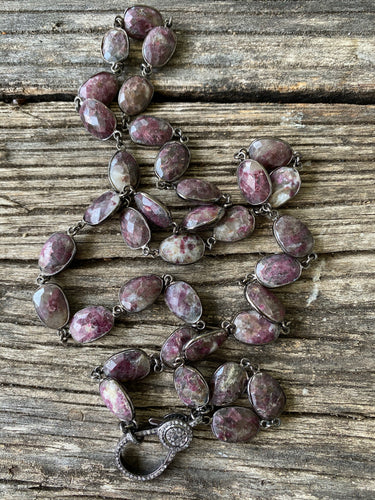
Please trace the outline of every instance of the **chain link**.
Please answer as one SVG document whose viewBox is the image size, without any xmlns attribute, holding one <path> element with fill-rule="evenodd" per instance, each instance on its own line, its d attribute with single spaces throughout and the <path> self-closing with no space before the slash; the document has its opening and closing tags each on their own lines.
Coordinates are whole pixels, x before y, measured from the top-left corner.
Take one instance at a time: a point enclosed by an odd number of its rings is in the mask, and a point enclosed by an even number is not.
<svg viewBox="0 0 375 500">
<path fill-rule="evenodd" d="M 150 249 L 147 245 L 143 247 L 142 248 L 142 255 L 145 256 L 149 256 L 153 258 L 157 258 L 159 255 L 159 250 L 157 249 Z"/>
<path fill-rule="evenodd" d="M 220 326 L 226 331 L 228 335 L 233 335 L 236 329 L 236 325 L 232 322 L 228 320 L 223 320 Z"/>
<path fill-rule="evenodd" d="M 173 135 L 177 137 L 182 144 L 189 142 L 189 140 L 188 136 L 184 135 L 184 134 L 181 128 L 175 128 L 173 131 Z"/>
<path fill-rule="evenodd" d="M 78 113 L 82 104 L 82 101 L 80 97 L 78 96 L 77 95 L 74 99 L 74 104 L 76 113 L 77 111 Z"/>
<path fill-rule="evenodd" d="M 252 364 L 250 360 L 247 358 L 242 358 L 240 361 L 240 366 L 244 368 L 246 370 L 253 374 L 257 373 L 259 371 L 259 367 L 256 365 Z"/>
<path fill-rule="evenodd" d="M 120 28 L 124 29 L 124 18 L 122 16 L 118 15 L 117 15 L 114 20 L 114 24 L 113 24 L 115 28 Z"/>
<path fill-rule="evenodd" d="M 168 28 L 171 28 L 173 23 L 173 20 L 171 16 L 170 17 L 164 20 L 164 26 Z"/>
<path fill-rule="evenodd" d="M 303 166 L 302 164 L 301 157 L 300 153 L 295 151 L 296 152 L 293 152 L 292 162 L 292 166 L 296 169 L 298 170 L 302 170 Z"/>
<path fill-rule="evenodd" d="M 116 76 L 120 76 L 124 69 L 124 64 L 121 62 L 113 62 L 111 65 L 111 69 L 112 73 Z"/>
<path fill-rule="evenodd" d="M 61 343 L 65 346 L 68 340 L 71 336 L 70 332 L 68 327 L 63 327 L 59 329 L 58 329 L 56 333 L 59 338 Z"/>
<path fill-rule="evenodd" d="M 143 62 L 140 66 L 141 70 L 140 73 L 142 77 L 147 78 L 152 74 L 153 70 L 152 66 L 148 63 L 147 62 Z"/>
<path fill-rule="evenodd" d="M 48 282 L 51 278 L 50 276 L 46 276 L 40 273 L 36 279 L 36 284 L 40 286 Z"/>
<path fill-rule="evenodd" d="M 160 179 L 157 179 L 155 183 L 157 189 L 162 190 L 174 190 L 176 189 L 176 185 L 170 182 L 165 181 Z"/>
<path fill-rule="evenodd" d="M 215 245 L 217 241 L 215 237 L 214 236 L 210 236 L 205 242 L 205 245 L 208 250 L 212 250 L 213 246 Z"/>
<path fill-rule="evenodd" d="M 69 227 L 66 232 L 67 232 L 68 235 L 73 237 L 87 225 L 87 224 L 83 219 L 81 220 L 75 224 Z"/>
<path fill-rule="evenodd" d="M 274 427 L 279 427 L 281 424 L 281 420 L 278 418 L 274 418 L 276 419 L 268 420 L 261 420 L 260 422 L 260 426 L 262 429 L 266 429 Z"/>
<path fill-rule="evenodd" d="M 283 321 L 281 324 L 281 330 L 283 334 L 289 334 L 291 329 L 290 327 L 291 325 L 291 321 Z"/>
<path fill-rule="evenodd" d="M 235 160 L 241 162 L 248 158 L 248 153 L 246 148 L 240 148 L 233 156 Z"/>
<path fill-rule="evenodd" d="M 99 365 L 93 369 L 90 375 L 90 377 L 94 380 L 102 381 L 104 377 L 104 374 L 103 367 Z"/>
<path fill-rule="evenodd" d="M 241 286 L 246 286 L 250 283 L 256 282 L 257 280 L 256 275 L 253 273 L 248 273 L 244 278 L 239 280 L 238 283 Z"/>
<path fill-rule="evenodd" d="M 310 267 L 311 262 L 312 262 L 318 259 L 318 255 L 316 253 L 312 253 L 310 254 L 302 260 L 300 262 L 303 269 L 306 269 Z"/>
<path fill-rule="evenodd" d="M 254 214 L 258 216 L 260 215 L 268 217 L 270 220 L 274 221 L 278 219 L 279 217 L 279 212 L 275 209 L 273 209 L 271 205 L 269 203 L 265 203 L 259 207 L 253 209 Z"/>
</svg>

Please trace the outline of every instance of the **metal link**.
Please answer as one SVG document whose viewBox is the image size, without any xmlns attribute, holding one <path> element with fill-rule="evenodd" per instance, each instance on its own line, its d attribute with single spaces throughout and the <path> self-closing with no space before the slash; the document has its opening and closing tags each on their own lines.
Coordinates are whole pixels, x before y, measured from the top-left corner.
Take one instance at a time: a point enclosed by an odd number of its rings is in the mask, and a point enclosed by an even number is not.
<svg viewBox="0 0 375 500">
<path fill-rule="evenodd" d="M 306 258 L 301 261 L 300 262 L 303 269 L 306 269 L 310 267 L 311 262 L 317 260 L 318 256 L 316 253 L 310 253 Z"/>
<path fill-rule="evenodd" d="M 118 318 L 120 316 L 127 311 L 124 308 L 121 304 L 116 304 L 118 305 L 113 306 L 112 310 L 112 314 L 114 318 Z"/>
<path fill-rule="evenodd" d="M 59 329 L 58 329 L 56 333 L 60 340 L 60 342 L 65 346 L 68 340 L 71 336 L 70 332 L 68 327 L 63 327 Z"/>
<path fill-rule="evenodd" d="M 134 419 L 129 422 L 121 421 L 119 424 L 120 430 L 125 434 L 131 433 L 135 432 L 138 428 L 138 424 L 137 423 Z M 134 435 L 135 442 L 138 443 L 139 441 Z"/>
<path fill-rule="evenodd" d="M 292 166 L 296 169 L 298 170 L 302 170 L 303 166 L 302 164 L 301 157 L 300 153 L 295 151 L 296 152 L 293 152 L 292 162 Z"/>
<path fill-rule="evenodd" d="M 189 142 L 189 140 L 188 136 L 184 135 L 183 130 L 179 128 L 175 128 L 173 131 L 173 135 L 177 137 L 182 144 Z"/>
<path fill-rule="evenodd" d="M 278 418 L 274 418 L 276 419 L 268 420 L 261 420 L 260 422 L 260 426 L 262 429 L 266 429 L 274 427 L 279 427 L 281 424 L 281 420 Z"/>
<path fill-rule="evenodd" d="M 113 62 L 111 65 L 111 70 L 114 75 L 119 76 L 123 72 L 124 68 L 124 64 L 121 62 Z"/>
<path fill-rule="evenodd" d="M 210 236 L 205 242 L 205 245 L 208 250 L 211 250 L 216 243 L 217 241 L 215 237 L 214 236 Z"/>
<path fill-rule="evenodd" d="M 206 326 L 206 324 L 203 320 L 199 320 L 199 321 L 191 325 L 194 328 L 198 330 L 204 330 Z"/>
<path fill-rule="evenodd" d="M 99 365 L 92 370 L 90 377 L 94 380 L 102 381 L 104 377 L 104 374 L 103 367 Z"/>
<path fill-rule="evenodd" d="M 234 155 L 234 159 L 241 162 L 248 158 L 248 152 L 246 148 L 240 148 Z"/>
<path fill-rule="evenodd" d="M 76 112 L 79 112 L 80 108 L 82 104 L 82 101 L 80 97 L 78 96 L 77 95 L 74 99 L 74 104 Z"/>
<path fill-rule="evenodd" d="M 255 215 L 260 215 L 265 216 L 274 221 L 279 218 L 279 213 L 277 210 L 273 209 L 271 205 L 269 203 L 265 203 L 258 208 L 254 208 L 253 211 Z"/>
<path fill-rule="evenodd" d="M 114 24 L 113 24 L 115 28 L 120 28 L 124 29 L 124 18 L 122 16 L 118 15 L 117 15 L 114 20 Z"/>
<path fill-rule="evenodd" d="M 291 321 L 283 321 L 281 324 L 281 330 L 283 334 L 289 334 L 291 329 L 290 327 L 291 323 Z"/>
<path fill-rule="evenodd" d="M 157 179 L 155 183 L 156 187 L 161 190 L 176 190 L 176 185 L 170 182 L 164 181 L 160 179 Z"/>
<path fill-rule="evenodd" d="M 121 126 L 123 130 L 124 131 L 129 129 L 129 126 L 131 119 L 132 118 L 124 113 L 123 112 L 121 122 Z"/>
<path fill-rule="evenodd" d="M 165 366 L 160 357 L 160 354 L 158 353 L 154 353 L 149 356 L 152 366 L 153 371 L 156 373 L 160 373 L 164 370 Z"/>
<path fill-rule="evenodd" d="M 175 222 L 172 222 L 173 231 L 173 235 L 174 234 L 178 235 L 181 229 L 180 225 Z"/>
<path fill-rule="evenodd" d="M 168 286 L 174 281 L 174 277 L 172 275 L 166 274 L 162 276 L 163 283 L 164 287 L 164 289 Z"/>
<path fill-rule="evenodd" d="M 133 187 L 131 186 L 124 186 L 124 187 L 119 196 L 124 207 L 128 207 L 130 204 L 133 198 L 135 191 Z"/>
<path fill-rule="evenodd" d="M 142 255 L 145 256 L 149 256 L 153 258 L 157 258 L 159 255 L 159 250 L 157 249 L 150 249 L 147 245 L 143 247 L 142 248 Z"/>
<path fill-rule="evenodd" d="M 171 16 L 170 17 L 164 20 L 164 26 L 168 28 L 171 28 L 173 23 L 173 20 Z"/>
<path fill-rule="evenodd" d="M 51 278 L 50 276 L 46 276 L 40 273 L 36 279 L 36 284 L 40 286 L 48 282 Z"/>
<path fill-rule="evenodd" d="M 256 282 L 257 280 L 256 275 L 253 273 L 248 273 L 244 278 L 239 280 L 238 283 L 241 286 L 246 286 L 250 283 Z"/>
<path fill-rule="evenodd" d="M 183 357 L 179 356 L 177 357 L 176 357 L 172 364 L 173 368 L 175 369 L 179 367 L 180 366 L 184 365 L 185 361 L 185 359 Z"/>
<path fill-rule="evenodd" d="M 152 66 L 148 63 L 147 62 L 143 62 L 140 67 L 141 67 L 141 71 L 140 73 L 142 77 L 147 78 L 152 74 L 153 70 Z"/>
<path fill-rule="evenodd" d="M 259 371 L 259 367 L 257 365 L 253 365 L 249 359 L 247 358 L 242 358 L 240 361 L 240 366 L 242 367 L 246 370 L 253 374 L 257 373 Z"/>
<path fill-rule="evenodd" d="M 228 208 L 232 206 L 231 195 L 227 193 L 223 193 L 220 198 L 219 200 L 219 204 L 221 202 L 224 204 L 222 205 L 224 208 Z"/>
<path fill-rule="evenodd" d="M 227 335 L 233 335 L 236 329 L 236 325 L 235 324 L 228 320 L 223 320 L 220 326 L 229 334 Z"/>
<path fill-rule="evenodd" d="M 210 425 L 212 421 L 212 416 L 209 414 L 211 414 L 213 410 L 213 406 L 208 404 L 204 406 L 196 408 L 191 410 L 189 425 L 193 427 L 200 424 L 206 425 Z"/>
<path fill-rule="evenodd" d="M 69 227 L 66 232 L 67 232 L 68 235 L 73 237 L 87 225 L 87 223 L 82 219 L 77 223 Z"/>
<path fill-rule="evenodd" d="M 123 136 L 120 130 L 115 130 L 112 135 L 116 142 L 116 148 L 118 151 L 122 151 L 124 148 Z"/>
</svg>

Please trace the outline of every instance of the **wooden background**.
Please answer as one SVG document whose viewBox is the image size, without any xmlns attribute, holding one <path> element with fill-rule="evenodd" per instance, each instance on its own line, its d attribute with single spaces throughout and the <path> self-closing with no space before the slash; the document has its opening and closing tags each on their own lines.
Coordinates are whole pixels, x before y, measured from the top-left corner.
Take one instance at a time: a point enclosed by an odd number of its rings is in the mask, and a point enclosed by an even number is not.
<svg viewBox="0 0 375 500">
<path fill-rule="evenodd" d="M 145 313 L 123 318 L 109 335 L 89 346 L 59 345 L 54 333 L 39 324 L 31 303 L 39 251 L 48 236 L 78 220 L 88 203 L 107 188 L 106 165 L 114 150 L 113 143 L 100 143 L 85 133 L 71 102 L 80 83 L 103 67 L 99 51 L 101 37 L 125 5 L 114 1 L 1 1 L 0 51 L 1 95 L 0 111 L 1 211 L 1 273 L 0 454 L 2 499 L 94 498 L 117 499 L 261 499 L 374 499 L 374 367 L 375 217 L 374 196 L 375 74 L 375 6 L 373 0 L 279 1 L 147 1 L 159 8 L 165 17 L 172 14 L 179 41 L 177 51 L 169 65 L 153 76 L 157 102 L 149 110 L 183 129 L 189 135 L 193 161 L 188 174 L 213 181 L 239 201 L 232 153 L 258 135 L 280 135 L 304 155 L 303 184 L 299 195 L 283 210 L 304 220 L 314 233 L 319 260 L 294 284 L 278 291 L 294 324 L 290 334 L 267 346 L 251 348 L 231 340 L 200 367 L 207 376 L 224 360 L 236 360 L 246 355 L 276 376 L 287 392 L 288 404 L 280 429 L 262 433 L 250 444 L 228 445 L 214 439 L 208 427 L 198 427 L 191 448 L 178 456 L 165 474 L 155 481 L 143 484 L 127 481 L 114 466 L 113 450 L 120 435 L 116 419 L 105 408 L 89 375 L 92 368 L 126 346 L 140 346 L 153 353 L 178 323 L 161 301 Z M 102 227 L 80 233 L 77 260 L 58 279 L 66 291 L 74 311 L 88 304 L 114 305 L 122 282 L 147 272 L 170 273 L 193 284 L 202 298 L 205 319 L 215 323 L 247 305 L 236 281 L 252 269 L 260 253 L 276 251 L 268 221 L 261 220 L 254 236 L 235 245 L 218 244 L 202 261 L 190 267 L 176 268 L 158 260 L 146 259 L 124 246 L 116 217 Z M 176 399 L 169 372 L 142 381 L 132 393 L 139 420 L 183 409 Z M 142 188 L 157 195 L 151 171 L 156 151 L 129 147 L 142 165 Z M 171 193 L 162 193 L 178 219 L 188 206 Z M 141 45 L 133 42 L 127 74 L 134 74 L 140 61 Z"/>
</svg>

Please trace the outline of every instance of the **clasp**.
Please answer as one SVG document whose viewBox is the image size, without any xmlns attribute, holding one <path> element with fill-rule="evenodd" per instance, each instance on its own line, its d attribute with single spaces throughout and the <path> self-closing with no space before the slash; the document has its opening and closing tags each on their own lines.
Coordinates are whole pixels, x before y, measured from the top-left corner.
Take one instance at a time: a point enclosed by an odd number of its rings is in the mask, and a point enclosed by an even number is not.
<svg viewBox="0 0 375 500">
<path fill-rule="evenodd" d="M 193 436 L 192 428 L 188 421 L 188 417 L 181 414 L 172 414 L 166 416 L 161 422 L 151 419 L 150 420 L 151 427 L 141 430 L 136 430 L 128 428 L 125 435 L 119 442 L 115 452 L 116 462 L 118 467 L 128 479 L 145 481 L 154 479 L 164 472 L 177 453 L 185 449 L 189 446 Z M 136 468 L 126 462 L 127 454 L 131 444 L 141 445 L 145 438 L 151 435 L 157 435 L 160 442 L 166 450 L 166 453 L 157 467 L 151 471 L 142 466 L 142 463 L 138 463 Z"/>
</svg>

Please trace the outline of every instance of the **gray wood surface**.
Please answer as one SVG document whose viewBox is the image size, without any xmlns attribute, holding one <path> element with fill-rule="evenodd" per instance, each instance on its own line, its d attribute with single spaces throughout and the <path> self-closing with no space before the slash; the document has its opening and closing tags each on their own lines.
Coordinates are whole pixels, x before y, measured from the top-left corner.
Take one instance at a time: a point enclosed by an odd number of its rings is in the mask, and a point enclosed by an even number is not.
<svg viewBox="0 0 375 500">
<path fill-rule="evenodd" d="M 90 201 L 107 189 L 107 163 L 114 150 L 113 142 L 99 143 L 85 132 L 71 102 L 79 83 L 102 66 L 97 52 L 100 39 L 120 5 L 115 2 L 32 2 L 2 1 L 0 69 L 4 102 L 0 103 L 0 288 L 0 384 L 0 497 L 6 499 L 90 498 L 145 499 L 233 499 L 369 499 L 374 497 L 374 328 L 375 258 L 374 152 L 375 118 L 373 71 L 374 2 L 231 1 L 185 2 L 183 7 L 168 0 L 157 2 L 163 14 L 173 14 L 180 41 L 172 63 L 155 77 L 158 102 L 150 107 L 150 113 L 165 118 L 189 134 L 192 162 L 188 175 L 213 181 L 240 202 L 232 153 L 258 135 L 282 136 L 304 155 L 303 183 L 299 195 L 281 210 L 304 220 L 314 233 L 319 260 L 303 273 L 302 280 L 276 291 L 287 307 L 293 330 L 267 346 L 252 348 L 230 340 L 199 367 L 207 378 L 223 360 L 237 360 L 246 355 L 278 378 L 287 393 L 288 405 L 280 429 L 263 432 L 250 444 L 228 445 L 214 439 L 209 427 L 198 426 L 191 448 L 180 454 L 159 480 L 143 484 L 126 481 L 114 466 L 113 450 L 120 435 L 116 420 L 104 406 L 89 375 L 92 368 L 126 346 L 140 346 L 151 354 L 179 324 L 160 299 L 150 310 L 120 319 L 111 333 L 89 346 L 59 345 L 53 331 L 41 326 L 31 304 L 40 247 L 49 235 L 79 220 Z M 231 245 L 219 244 L 198 264 L 181 268 L 140 256 L 123 245 L 117 216 L 106 224 L 79 234 L 77 260 L 56 279 L 67 292 L 73 311 L 90 304 L 115 305 L 120 285 L 132 277 L 151 272 L 172 274 L 191 283 L 202 298 L 205 320 L 214 324 L 247 306 L 237 280 L 252 270 L 261 253 L 277 251 L 268 221 L 261 219 L 252 238 Z M 139 421 L 161 416 L 175 409 L 184 411 L 176 397 L 169 372 L 130 386 Z M 142 167 L 142 188 L 165 200 L 178 220 L 189 208 L 171 192 L 156 191 L 151 170 L 156 151 L 129 146 Z M 143 448 L 152 459 L 158 455 L 156 447 L 146 443 Z M 23 105 L 10 104 L 14 96 L 29 97 Z M 132 67 L 139 58 L 139 47 L 131 59 Z M 153 241 L 155 247 L 165 233 L 157 233 Z"/>
</svg>

